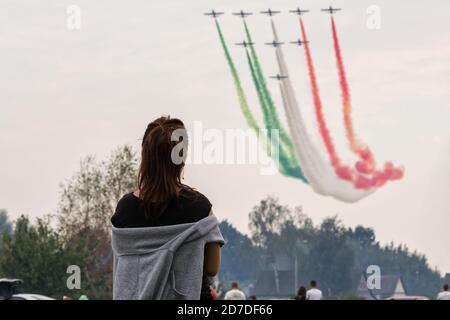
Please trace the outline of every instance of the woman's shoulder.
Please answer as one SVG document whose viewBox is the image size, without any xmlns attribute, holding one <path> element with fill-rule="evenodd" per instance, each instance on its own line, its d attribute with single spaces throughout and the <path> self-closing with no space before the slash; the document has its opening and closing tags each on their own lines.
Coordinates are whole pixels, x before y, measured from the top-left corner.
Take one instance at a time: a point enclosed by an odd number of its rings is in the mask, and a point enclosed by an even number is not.
<svg viewBox="0 0 450 320">
<path fill-rule="evenodd" d="M 183 205 L 189 209 L 189 211 L 199 219 L 207 217 L 210 213 L 212 208 L 212 204 L 208 198 L 202 193 L 193 189 L 183 190 L 183 191 L 180 195 Z"/>
<path fill-rule="evenodd" d="M 122 208 L 127 207 L 131 205 L 134 205 L 140 202 L 137 196 L 135 196 L 134 192 L 131 192 L 126 194 L 121 197 L 117 204 L 117 208 Z"/>
<path fill-rule="evenodd" d="M 198 205 L 201 204 L 207 205 L 211 205 L 211 203 L 207 197 L 202 193 L 197 190 L 193 189 L 184 189 L 180 195 L 182 198 L 187 199 L 189 203 Z"/>
<path fill-rule="evenodd" d="M 132 213 L 136 210 L 136 206 L 140 205 L 139 204 L 139 200 L 131 191 L 131 193 L 124 194 L 118 202 L 114 213 L 111 219 L 111 222 L 115 225 L 119 225 L 123 218 L 129 216 L 130 211 Z"/>
</svg>

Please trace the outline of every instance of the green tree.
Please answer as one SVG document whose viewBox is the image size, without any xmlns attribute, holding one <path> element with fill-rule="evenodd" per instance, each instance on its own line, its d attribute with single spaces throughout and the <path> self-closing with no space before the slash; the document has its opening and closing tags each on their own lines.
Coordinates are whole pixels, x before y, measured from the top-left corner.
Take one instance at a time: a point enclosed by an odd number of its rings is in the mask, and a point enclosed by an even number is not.
<svg viewBox="0 0 450 320">
<path fill-rule="evenodd" d="M 66 283 L 68 275 L 66 272 L 68 266 L 79 264 L 84 258 L 80 252 L 72 250 L 66 247 L 64 241 L 50 225 L 49 219 L 38 219 L 35 225 L 32 225 L 27 217 L 21 216 L 16 222 L 14 235 L 5 234 L 1 244 L 0 267 L 0 274 L 5 277 L 18 278 L 24 281 L 21 287 L 21 291 L 28 293 L 42 294 L 57 298 L 61 298 L 64 295 L 75 293 L 68 289 Z"/>
<path fill-rule="evenodd" d="M 339 220 L 335 217 L 331 217 L 323 220 L 313 239 L 309 244 L 310 249 L 308 257 L 311 262 L 310 266 L 311 278 L 317 280 L 320 284 L 325 294 L 337 294 L 350 291 L 355 280 L 352 276 L 352 268 L 354 261 L 354 254 L 351 248 L 348 244 L 345 237 L 345 228 Z"/>
<path fill-rule="evenodd" d="M 220 277 L 223 282 L 227 283 L 231 281 L 236 280 L 240 282 L 244 282 L 254 280 L 261 269 L 263 252 L 260 247 L 255 247 L 250 238 L 240 232 L 226 220 L 220 223 L 220 230 L 225 240 L 226 244 L 221 251 L 221 258 Z"/>
<path fill-rule="evenodd" d="M 280 205 L 277 199 L 271 196 L 269 196 L 262 200 L 259 205 L 254 207 L 252 211 L 249 215 L 249 226 L 251 233 L 252 239 L 256 246 L 262 249 L 265 254 L 263 257 L 263 262 L 269 265 L 273 271 L 276 287 L 274 292 L 279 292 L 279 272 L 277 264 L 277 258 L 280 254 L 278 249 L 282 243 L 280 243 L 280 237 L 284 224 L 291 219 L 289 207 Z"/>
<path fill-rule="evenodd" d="M 12 224 L 9 220 L 9 218 L 6 210 L 4 209 L 0 209 L 0 241 L 4 234 L 6 234 L 10 235 L 12 232 L 13 228 Z"/>
<path fill-rule="evenodd" d="M 289 208 L 286 206 L 279 205 L 278 199 L 271 196 L 269 196 L 260 202 L 258 206 L 255 206 L 249 215 L 249 227 L 252 239 L 255 244 L 267 250 L 268 256 L 269 259 L 273 260 L 276 252 L 277 243 L 283 227 L 286 221 L 291 221 L 291 214 Z"/>
<path fill-rule="evenodd" d="M 86 289 L 91 297 L 102 299 L 112 298 L 112 254 L 110 240 L 110 231 L 111 226 L 110 219 L 121 196 L 136 189 L 137 173 L 137 156 L 130 146 L 123 146 L 112 152 L 108 161 L 99 162 L 93 157 L 88 157 L 81 162 L 80 169 L 67 183 L 62 186 L 62 192 L 57 216 L 59 231 L 64 238 L 69 247 L 85 252 L 88 258 L 81 267 L 84 275 L 87 279 Z"/>
<path fill-rule="evenodd" d="M 109 233 L 110 229 L 110 225 L 109 220 L 119 199 L 127 192 L 135 191 L 137 179 L 137 160 L 136 155 L 130 146 L 125 145 L 113 151 L 108 161 L 97 162 L 94 156 L 89 156 L 81 162 L 79 171 L 66 183 L 62 187 L 62 192 L 59 204 L 59 208 L 57 217 L 61 231 L 68 236 L 77 233 L 81 230 L 90 229 Z"/>
<path fill-rule="evenodd" d="M 407 294 L 412 295 L 425 295 L 434 298 L 440 286 L 440 274 L 437 270 L 433 270 L 429 265 L 426 257 L 418 252 L 410 252 L 407 246 L 403 245 L 395 246 L 392 242 L 384 246 L 380 246 L 372 229 L 359 226 L 353 230 L 349 228 L 346 233 L 348 241 L 354 252 L 355 260 L 353 268 L 354 277 L 360 277 L 370 264 L 379 266 L 383 275 L 396 275 L 402 278 Z"/>
</svg>

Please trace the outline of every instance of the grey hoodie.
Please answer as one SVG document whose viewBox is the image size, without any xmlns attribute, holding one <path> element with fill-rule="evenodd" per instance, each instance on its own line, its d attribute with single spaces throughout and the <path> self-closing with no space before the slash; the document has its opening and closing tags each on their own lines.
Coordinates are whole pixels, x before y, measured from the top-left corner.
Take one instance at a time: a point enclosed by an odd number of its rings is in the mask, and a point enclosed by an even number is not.
<svg viewBox="0 0 450 320">
<path fill-rule="evenodd" d="M 217 218 L 211 215 L 195 223 L 181 224 L 168 226 L 135 228 L 118 228 L 112 227 L 112 245 L 114 256 L 113 289 L 113 300 L 125 300 L 167 299 L 176 300 L 199 299 L 203 275 L 204 251 L 205 244 L 212 242 L 224 243 L 218 224 Z"/>
</svg>

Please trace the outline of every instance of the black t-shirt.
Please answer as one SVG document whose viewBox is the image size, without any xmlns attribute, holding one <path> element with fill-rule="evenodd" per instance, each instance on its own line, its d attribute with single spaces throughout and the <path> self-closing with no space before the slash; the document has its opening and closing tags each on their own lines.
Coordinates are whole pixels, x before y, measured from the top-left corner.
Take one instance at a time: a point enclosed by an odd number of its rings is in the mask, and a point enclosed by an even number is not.
<svg viewBox="0 0 450 320">
<path fill-rule="evenodd" d="M 151 220 L 146 217 L 144 209 L 141 204 L 141 200 L 132 193 L 127 194 L 121 198 L 117 205 L 115 213 L 111 219 L 112 224 L 117 228 L 147 227 L 172 225 L 196 222 L 208 216 L 211 210 L 212 206 L 210 202 L 204 195 L 197 191 L 183 190 L 178 199 L 174 199 L 168 203 L 166 208 L 156 220 Z"/>
<path fill-rule="evenodd" d="M 193 223 L 205 218 L 210 214 L 212 206 L 210 202 L 204 195 L 197 191 L 183 190 L 178 199 L 174 199 L 168 203 L 166 208 L 157 219 L 151 220 L 146 217 L 144 208 L 141 204 L 141 200 L 132 193 L 127 194 L 122 197 L 118 203 L 114 214 L 111 219 L 112 226 L 120 228 L 151 227 L 173 225 L 187 223 Z M 204 273 L 202 282 L 201 299 L 211 299 L 209 278 Z"/>
</svg>

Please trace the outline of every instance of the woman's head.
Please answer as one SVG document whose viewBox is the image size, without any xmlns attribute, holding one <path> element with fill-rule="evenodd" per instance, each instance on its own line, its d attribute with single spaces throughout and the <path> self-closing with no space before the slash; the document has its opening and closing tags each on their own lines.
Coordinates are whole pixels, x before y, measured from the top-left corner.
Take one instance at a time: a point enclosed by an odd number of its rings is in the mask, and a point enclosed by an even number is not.
<svg viewBox="0 0 450 320">
<path fill-rule="evenodd" d="M 297 294 L 297 296 L 306 296 L 306 292 L 307 292 L 306 288 L 303 286 L 302 286 L 298 289 Z"/>
<path fill-rule="evenodd" d="M 306 288 L 303 286 L 302 286 L 298 289 L 297 294 L 295 298 L 297 300 L 306 300 L 306 296 L 307 292 Z"/>
<path fill-rule="evenodd" d="M 140 197 L 146 210 L 147 215 L 151 218 L 156 218 L 164 209 L 168 201 L 174 198 L 178 197 L 179 192 L 182 188 L 181 177 L 184 165 L 184 159 L 186 156 L 187 135 L 183 122 L 178 119 L 172 119 L 169 117 L 161 117 L 152 122 L 148 125 L 143 137 L 142 144 L 141 161 L 138 178 L 138 182 Z M 183 148 L 178 147 L 179 142 L 183 142 Z"/>
</svg>

